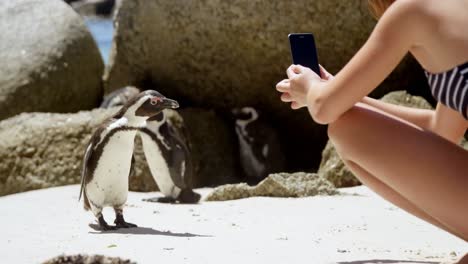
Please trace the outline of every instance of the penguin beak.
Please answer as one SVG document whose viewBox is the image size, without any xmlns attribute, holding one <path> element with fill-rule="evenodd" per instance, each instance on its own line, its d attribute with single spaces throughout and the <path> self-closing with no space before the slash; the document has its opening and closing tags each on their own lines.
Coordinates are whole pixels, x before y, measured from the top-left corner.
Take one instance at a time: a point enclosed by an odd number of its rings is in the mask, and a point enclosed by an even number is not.
<svg viewBox="0 0 468 264">
<path fill-rule="evenodd" d="M 175 109 L 179 107 L 179 103 L 177 101 L 167 98 L 163 98 L 163 102 L 162 103 L 164 107 L 169 108 Z"/>
</svg>

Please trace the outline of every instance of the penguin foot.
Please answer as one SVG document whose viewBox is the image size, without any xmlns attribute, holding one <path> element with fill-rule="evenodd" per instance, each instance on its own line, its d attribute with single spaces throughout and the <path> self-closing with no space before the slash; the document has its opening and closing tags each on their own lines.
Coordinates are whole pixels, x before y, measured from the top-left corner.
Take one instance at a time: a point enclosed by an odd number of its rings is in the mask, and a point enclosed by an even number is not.
<svg viewBox="0 0 468 264">
<path fill-rule="evenodd" d="M 190 204 L 194 204 L 199 202 L 201 197 L 201 195 L 197 193 L 190 189 L 183 189 L 179 195 L 178 199 L 180 203 Z"/>
<path fill-rule="evenodd" d="M 116 226 L 112 226 L 108 225 L 108 224 L 104 219 L 102 215 L 98 218 L 99 225 L 101 230 L 103 231 L 116 230 L 117 228 Z"/>
<path fill-rule="evenodd" d="M 125 221 L 122 214 L 118 214 L 114 222 L 115 223 L 117 228 L 130 228 L 137 227 L 137 225 L 132 223 L 129 223 Z"/>
<path fill-rule="evenodd" d="M 157 197 L 144 199 L 142 200 L 148 202 L 161 203 L 176 203 L 177 200 L 171 197 L 167 196 L 165 197 Z"/>
</svg>

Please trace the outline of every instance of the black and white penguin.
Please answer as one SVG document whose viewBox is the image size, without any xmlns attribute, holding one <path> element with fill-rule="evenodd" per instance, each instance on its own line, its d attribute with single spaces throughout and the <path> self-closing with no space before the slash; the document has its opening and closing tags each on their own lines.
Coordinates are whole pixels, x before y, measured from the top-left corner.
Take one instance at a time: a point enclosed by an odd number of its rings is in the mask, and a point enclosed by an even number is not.
<svg viewBox="0 0 468 264">
<path fill-rule="evenodd" d="M 256 184 L 265 178 L 271 173 L 280 172 L 284 170 L 285 165 L 285 160 L 279 144 L 279 138 L 274 129 L 261 119 L 259 114 L 255 108 L 251 107 L 233 108 L 232 113 L 235 119 L 235 130 L 238 138 L 239 146 L 239 155 L 241 166 L 249 184 Z"/>
<path fill-rule="evenodd" d="M 122 106 L 132 98 L 140 93 L 139 89 L 133 86 L 127 86 L 120 89 L 118 89 L 112 92 L 105 96 L 100 106 L 100 108 L 109 108 L 118 106 Z"/>
<path fill-rule="evenodd" d="M 165 197 L 145 199 L 145 201 L 156 202 L 168 202 L 172 203 L 178 201 L 181 203 L 197 203 L 200 199 L 200 195 L 192 190 L 190 180 L 192 179 L 193 169 L 190 152 L 189 148 L 178 131 L 167 119 L 165 114 L 162 112 L 148 121 L 147 127 L 140 130 L 139 134 L 142 140 L 143 149 L 152 175 L 160 190 Z"/>
<path fill-rule="evenodd" d="M 200 199 L 200 195 L 192 190 L 191 185 L 191 180 L 193 176 L 193 168 L 190 149 L 184 135 L 184 131 L 180 131 L 177 126 L 170 121 L 165 113 L 163 112 L 147 120 L 147 126 L 136 133 L 141 137 L 146 160 L 152 176 L 164 197 L 160 197 L 145 199 L 145 201 L 154 202 L 173 203 L 177 202 L 184 203 L 197 203 Z M 138 93 L 138 89 L 134 87 L 129 86 L 120 89 L 106 96 L 101 106 L 107 108 L 124 104 L 132 95 Z"/>
<path fill-rule="evenodd" d="M 84 208 L 93 212 L 99 223 L 100 227 L 104 230 L 119 228 L 135 227 L 137 225 L 125 222 L 123 215 L 123 208 L 128 194 L 129 176 L 134 147 L 134 142 L 135 136 L 138 130 L 146 127 L 147 123 L 147 119 L 160 113 L 163 109 L 170 108 L 176 108 L 179 106 L 177 102 L 167 98 L 152 89 L 139 94 L 131 99 L 113 116 L 101 124 L 94 133 L 87 147 L 83 163 L 82 177 L 80 195 L 80 200 L 82 195 L 84 199 Z M 102 211 L 105 206 L 110 206 L 114 208 L 116 214 L 115 227 L 109 226 L 102 215 Z"/>
</svg>

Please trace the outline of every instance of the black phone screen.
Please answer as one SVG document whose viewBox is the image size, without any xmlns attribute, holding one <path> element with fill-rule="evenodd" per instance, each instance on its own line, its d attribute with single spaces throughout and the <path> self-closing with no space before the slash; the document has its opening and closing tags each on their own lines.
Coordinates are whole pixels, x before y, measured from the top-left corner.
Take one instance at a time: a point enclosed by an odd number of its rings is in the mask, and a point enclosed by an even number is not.
<svg viewBox="0 0 468 264">
<path fill-rule="evenodd" d="M 298 64 L 307 67 L 311 69 L 320 76 L 320 71 L 318 63 L 318 60 L 315 43 L 313 35 L 310 33 L 295 33 L 288 36 L 290 44 L 293 61 L 294 64 Z"/>
</svg>

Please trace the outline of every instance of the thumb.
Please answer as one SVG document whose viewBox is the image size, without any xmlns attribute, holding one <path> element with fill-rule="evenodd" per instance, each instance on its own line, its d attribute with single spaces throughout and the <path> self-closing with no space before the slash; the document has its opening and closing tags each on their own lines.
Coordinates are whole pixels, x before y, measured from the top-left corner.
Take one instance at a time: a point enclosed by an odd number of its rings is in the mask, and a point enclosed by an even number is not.
<svg viewBox="0 0 468 264">
<path fill-rule="evenodd" d="M 287 75 L 289 79 L 291 79 L 295 76 L 301 73 L 302 71 L 301 67 L 303 66 L 298 65 L 294 65 L 294 64 L 289 67 L 288 67 L 287 71 Z"/>
<path fill-rule="evenodd" d="M 328 80 L 334 77 L 333 76 L 333 75 L 328 72 L 323 66 L 319 64 L 320 71 L 320 75 L 322 76 L 319 76 L 323 79 Z"/>
</svg>

